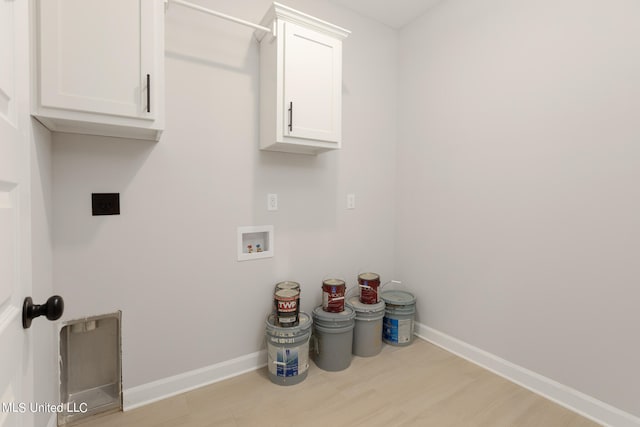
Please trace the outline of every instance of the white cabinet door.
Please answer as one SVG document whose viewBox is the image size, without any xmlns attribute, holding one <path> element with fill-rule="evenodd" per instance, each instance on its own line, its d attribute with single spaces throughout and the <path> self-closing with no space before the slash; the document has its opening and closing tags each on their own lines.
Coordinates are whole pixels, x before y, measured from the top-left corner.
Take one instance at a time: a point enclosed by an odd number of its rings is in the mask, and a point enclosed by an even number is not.
<svg viewBox="0 0 640 427">
<path fill-rule="evenodd" d="M 341 129 L 341 63 L 342 53 L 340 40 L 286 21 L 284 25 L 284 127 L 285 135 L 293 137 L 332 142 L 339 142 Z"/>
<path fill-rule="evenodd" d="M 0 427 L 33 427 L 33 416 L 26 405 L 33 400 L 32 348 L 29 333 L 22 328 L 21 308 L 23 299 L 31 292 L 30 269 L 31 250 L 29 237 L 30 213 L 29 209 L 30 187 L 28 179 L 29 144 L 27 127 L 29 123 L 28 106 L 28 55 L 23 55 L 28 46 L 28 1 L 0 1 L 0 404 Z"/>
<path fill-rule="evenodd" d="M 260 42 L 260 149 L 302 154 L 314 154 L 341 148 L 342 82 L 342 41 L 349 35 L 350 31 L 275 2 L 261 21 L 261 25 L 275 29 L 269 33 L 260 32 L 256 34 Z"/>
<path fill-rule="evenodd" d="M 156 115 L 154 87 L 157 77 L 154 73 L 154 35 L 153 2 L 149 0 L 41 0 L 39 4 L 40 24 L 39 40 L 40 54 L 40 106 L 69 110 L 152 120 Z"/>
</svg>

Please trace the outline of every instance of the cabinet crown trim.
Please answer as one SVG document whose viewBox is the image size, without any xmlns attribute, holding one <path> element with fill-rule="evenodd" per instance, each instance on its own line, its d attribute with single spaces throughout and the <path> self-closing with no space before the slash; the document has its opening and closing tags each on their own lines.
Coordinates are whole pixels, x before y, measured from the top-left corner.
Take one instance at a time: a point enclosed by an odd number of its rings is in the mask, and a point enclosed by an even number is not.
<svg viewBox="0 0 640 427">
<path fill-rule="evenodd" d="M 263 26 L 270 27 L 272 22 L 280 19 L 302 25 L 315 30 L 332 36 L 342 40 L 346 38 L 352 32 L 346 29 L 317 18 L 276 2 L 273 3 L 269 10 L 268 10 L 260 23 Z M 264 35 L 264 31 L 256 31 L 255 36 L 260 40 Z"/>
</svg>

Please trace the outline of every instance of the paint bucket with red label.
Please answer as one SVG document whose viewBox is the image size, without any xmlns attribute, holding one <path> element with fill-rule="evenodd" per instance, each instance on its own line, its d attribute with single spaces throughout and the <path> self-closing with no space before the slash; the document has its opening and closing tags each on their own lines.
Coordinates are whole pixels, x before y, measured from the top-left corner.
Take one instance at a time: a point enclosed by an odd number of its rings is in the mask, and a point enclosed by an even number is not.
<svg viewBox="0 0 640 427">
<path fill-rule="evenodd" d="M 276 285 L 276 290 L 274 293 L 274 313 L 275 317 L 274 322 L 278 327 L 290 327 L 297 326 L 299 321 L 299 306 L 300 292 L 299 285 L 294 282 L 283 282 Z M 298 289 L 294 287 L 288 288 L 279 288 L 277 287 L 283 283 L 296 284 Z"/>
<path fill-rule="evenodd" d="M 363 273 L 358 275 L 358 282 L 360 290 L 360 302 L 367 304 L 376 304 L 380 302 L 378 293 L 378 289 L 380 285 L 380 276 L 375 273 Z"/>
<path fill-rule="evenodd" d="M 338 313 L 344 311 L 344 304 L 346 284 L 342 279 L 327 279 L 323 281 L 322 288 L 323 292 L 322 307 L 324 311 L 329 312 Z"/>
</svg>

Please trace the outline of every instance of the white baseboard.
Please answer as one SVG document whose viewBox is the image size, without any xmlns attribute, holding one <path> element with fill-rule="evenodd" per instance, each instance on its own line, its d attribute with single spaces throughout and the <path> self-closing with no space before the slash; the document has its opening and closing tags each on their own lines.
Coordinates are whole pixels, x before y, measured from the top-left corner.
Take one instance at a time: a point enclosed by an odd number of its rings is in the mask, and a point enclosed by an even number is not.
<svg viewBox="0 0 640 427">
<path fill-rule="evenodd" d="M 242 374 L 266 366 L 266 349 L 258 352 L 247 355 L 199 369 L 138 386 L 123 390 L 123 410 L 129 410 L 179 394 Z"/>
<path fill-rule="evenodd" d="M 583 416 L 606 426 L 617 427 L 640 427 L 640 418 L 621 410 L 578 391 L 487 352 L 420 323 L 416 323 L 416 335 L 421 338 L 507 379 Z"/>
</svg>

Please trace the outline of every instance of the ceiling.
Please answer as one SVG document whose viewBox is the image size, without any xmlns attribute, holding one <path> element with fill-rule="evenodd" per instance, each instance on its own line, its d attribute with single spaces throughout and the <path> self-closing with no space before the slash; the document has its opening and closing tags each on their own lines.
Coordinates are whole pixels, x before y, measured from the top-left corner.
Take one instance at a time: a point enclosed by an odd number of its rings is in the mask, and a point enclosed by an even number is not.
<svg viewBox="0 0 640 427">
<path fill-rule="evenodd" d="M 393 28 L 399 29 L 416 18 L 423 14 L 441 0 L 330 0 L 331 2 L 348 8 L 362 15 L 373 19 L 383 23 Z"/>
</svg>

